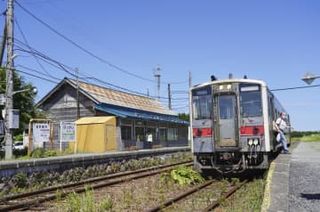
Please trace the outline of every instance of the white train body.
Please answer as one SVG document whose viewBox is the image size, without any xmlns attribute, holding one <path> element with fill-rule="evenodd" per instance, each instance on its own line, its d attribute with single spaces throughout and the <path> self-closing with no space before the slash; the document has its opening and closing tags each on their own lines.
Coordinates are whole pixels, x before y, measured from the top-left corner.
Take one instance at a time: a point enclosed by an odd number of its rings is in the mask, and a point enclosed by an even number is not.
<svg viewBox="0 0 320 212">
<path fill-rule="evenodd" d="M 214 169 L 223 172 L 239 172 L 248 169 L 267 169 L 271 158 L 281 147 L 275 138 L 275 133 L 273 130 L 273 122 L 280 114 L 280 112 L 286 112 L 273 94 L 268 88 L 265 82 L 259 80 L 243 79 L 229 79 L 227 80 L 218 80 L 194 86 L 190 90 L 190 99 L 191 111 L 190 120 L 193 133 L 191 145 L 196 168 L 204 171 Z M 286 119 L 289 123 L 289 114 Z"/>
</svg>

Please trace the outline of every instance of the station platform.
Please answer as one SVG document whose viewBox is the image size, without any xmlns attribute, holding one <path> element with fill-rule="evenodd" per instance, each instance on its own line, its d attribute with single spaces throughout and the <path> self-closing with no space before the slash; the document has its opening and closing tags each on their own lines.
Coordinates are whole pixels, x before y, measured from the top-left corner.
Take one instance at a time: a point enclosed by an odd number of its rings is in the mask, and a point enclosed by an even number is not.
<svg viewBox="0 0 320 212">
<path fill-rule="evenodd" d="M 143 158 L 144 157 L 149 157 L 167 154 L 171 154 L 179 152 L 189 152 L 191 151 L 189 146 L 184 146 L 180 147 L 171 147 L 152 149 L 147 149 L 127 151 L 119 151 L 100 153 L 75 154 L 69 155 L 35 159 L 22 160 L 0 161 L 0 177 L 7 177 L 11 176 L 20 172 L 25 173 L 32 173 L 36 171 L 59 171 L 77 167 L 84 167 L 92 165 L 102 164 L 126 160 Z"/>
<path fill-rule="evenodd" d="M 267 181 L 262 209 L 261 211 L 279 212 L 284 211 L 296 212 L 307 211 L 319 211 L 320 207 L 320 142 L 300 142 L 295 144 L 290 149 L 291 154 L 280 154 L 272 163 L 268 172 Z"/>
</svg>

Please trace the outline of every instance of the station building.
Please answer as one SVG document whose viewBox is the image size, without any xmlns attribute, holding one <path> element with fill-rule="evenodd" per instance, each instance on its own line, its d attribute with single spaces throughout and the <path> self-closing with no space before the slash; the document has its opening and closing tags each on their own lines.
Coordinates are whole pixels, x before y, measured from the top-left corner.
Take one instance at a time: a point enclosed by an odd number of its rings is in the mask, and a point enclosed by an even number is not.
<svg viewBox="0 0 320 212">
<path fill-rule="evenodd" d="M 117 150 L 125 150 L 151 148 L 165 147 L 184 146 L 188 146 L 188 122 L 179 119 L 175 112 L 165 107 L 157 100 L 153 98 L 112 89 L 80 81 L 78 83 L 73 79 L 65 78 L 37 103 L 38 108 L 42 109 L 53 122 L 57 124 L 62 121 L 68 121 L 73 122 L 77 120 L 77 115 L 78 107 L 80 110 L 80 117 L 116 116 L 116 126 L 115 131 L 117 146 Z M 59 133 L 54 128 L 54 141 L 55 145 L 59 145 Z"/>
</svg>

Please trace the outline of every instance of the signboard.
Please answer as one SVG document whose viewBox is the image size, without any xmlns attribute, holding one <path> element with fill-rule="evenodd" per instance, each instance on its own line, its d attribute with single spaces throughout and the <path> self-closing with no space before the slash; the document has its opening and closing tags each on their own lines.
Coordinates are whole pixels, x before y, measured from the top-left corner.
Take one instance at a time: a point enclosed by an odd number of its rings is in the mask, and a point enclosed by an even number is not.
<svg viewBox="0 0 320 212">
<path fill-rule="evenodd" d="M 64 142 L 75 141 L 75 123 L 73 122 L 60 122 L 60 142 Z"/>
<path fill-rule="evenodd" d="M 9 118 L 8 116 L 9 122 L 9 128 L 12 129 L 19 129 L 19 110 L 17 109 L 10 109 L 9 112 Z"/>
<path fill-rule="evenodd" d="M 33 141 L 34 143 L 38 143 L 49 142 L 50 140 L 50 124 L 48 123 L 33 123 Z"/>
</svg>

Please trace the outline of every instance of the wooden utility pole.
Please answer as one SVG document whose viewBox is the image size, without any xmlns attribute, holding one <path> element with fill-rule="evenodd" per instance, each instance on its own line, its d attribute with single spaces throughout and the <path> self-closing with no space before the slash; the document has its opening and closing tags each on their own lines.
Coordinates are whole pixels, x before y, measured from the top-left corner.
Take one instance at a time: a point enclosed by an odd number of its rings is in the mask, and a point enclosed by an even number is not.
<svg viewBox="0 0 320 212">
<path fill-rule="evenodd" d="M 171 100 L 171 91 L 170 82 L 168 85 L 168 106 L 170 110 L 172 109 Z"/>
<path fill-rule="evenodd" d="M 79 75 L 79 70 L 80 69 L 76 68 L 76 82 L 77 86 L 76 84 L 77 88 L 76 94 L 77 108 L 77 119 L 81 118 L 80 117 L 80 106 L 79 91 L 79 80 L 78 73 Z"/>
<path fill-rule="evenodd" d="M 4 30 L 3 32 L 3 36 L 1 41 L 1 45 L 0 48 L 1 46 L 0 55 L 0 66 L 2 67 L 4 52 L 6 43 L 7 35 L 6 37 L 7 32 L 6 21 L 5 22 Z"/>
<path fill-rule="evenodd" d="M 12 157 L 12 120 L 13 98 L 13 22 L 14 18 L 13 9 L 13 0 L 7 0 L 7 5 L 6 22 L 7 34 L 6 32 L 7 37 L 6 41 L 7 53 L 6 76 L 6 91 L 5 98 L 6 96 L 5 111 L 5 146 L 6 144 L 5 153 L 5 159 L 11 159 Z"/>
<path fill-rule="evenodd" d="M 192 86 L 192 78 L 191 71 L 189 71 L 189 84 L 188 95 L 189 99 L 188 103 L 189 101 L 188 107 L 189 105 L 189 118 L 191 120 L 189 120 L 191 124 L 192 112 L 192 102 L 191 104 L 192 99 L 192 95 L 190 91 L 190 90 Z M 191 137 L 193 136 L 192 133 L 192 126 L 189 125 L 188 130 L 188 143 L 190 147 L 191 145 Z"/>
<path fill-rule="evenodd" d="M 189 71 L 189 90 L 192 86 L 192 78 L 191 71 Z"/>
</svg>

